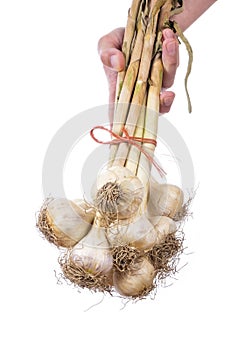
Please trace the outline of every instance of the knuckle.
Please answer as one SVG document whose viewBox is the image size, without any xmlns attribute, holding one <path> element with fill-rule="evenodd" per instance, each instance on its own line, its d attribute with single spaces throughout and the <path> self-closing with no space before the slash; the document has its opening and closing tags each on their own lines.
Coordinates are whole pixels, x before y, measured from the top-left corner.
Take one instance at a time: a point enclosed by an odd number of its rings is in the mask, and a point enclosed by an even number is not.
<svg viewBox="0 0 238 350">
<path fill-rule="evenodd" d="M 99 55 L 100 53 L 101 52 L 103 47 L 104 47 L 104 45 L 108 40 L 108 34 L 105 34 L 107 35 L 103 35 L 98 41 L 97 48 Z"/>
</svg>

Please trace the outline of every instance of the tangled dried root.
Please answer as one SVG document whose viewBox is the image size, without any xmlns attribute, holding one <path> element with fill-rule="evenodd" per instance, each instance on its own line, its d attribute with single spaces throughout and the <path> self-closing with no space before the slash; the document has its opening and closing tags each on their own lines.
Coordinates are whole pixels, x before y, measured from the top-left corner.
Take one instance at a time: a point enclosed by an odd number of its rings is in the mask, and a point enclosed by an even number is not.
<svg viewBox="0 0 238 350">
<path fill-rule="evenodd" d="M 192 216 L 190 209 L 191 204 L 194 197 L 190 197 L 183 205 L 181 209 L 173 218 L 174 221 L 182 223 L 189 217 Z"/>
<path fill-rule="evenodd" d="M 120 245 L 122 246 L 114 247 L 112 251 L 113 259 L 113 265 L 115 269 L 121 272 L 127 271 L 134 268 L 133 267 L 133 266 L 136 260 L 141 254 L 141 252 L 135 248 L 131 247 L 127 245 Z"/>
<path fill-rule="evenodd" d="M 117 212 L 118 201 L 123 194 L 123 192 L 118 184 L 114 182 L 108 182 L 98 191 L 96 196 L 95 203 L 96 207 L 98 208 L 100 212 L 109 214 L 110 216 L 114 216 L 118 213 Z"/>
<path fill-rule="evenodd" d="M 166 236 L 164 240 L 159 244 L 154 246 L 148 253 L 150 259 L 157 272 L 157 280 L 161 280 L 175 273 L 178 262 L 178 257 L 183 251 L 183 245 L 184 237 L 182 233 L 179 237 L 177 233 L 173 233 Z"/>
<path fill-rule="evenodd" d="M 131 218 L 137 211 L 142 201 L 143 197 L 142 193 L 142 187 L 135 190 L 130 189 L 129 186 L 126 186 L 126 180 L 125 179 L 123 185 L 116 182 L 109 182 L 103 185 L 98 191 L 94 200 L 94 205 L 101 214 L 102 216 L 106 216 L 109 222 L 113 222 L 119 219 L 124 219 Z M 129 179 L 127 181 L 130 185 Z"/>
<path fill-rule="evenodd" d="M 81 267 L 76 264 L 69 258 L 67 254 L 65 254 L 59 258 L 59 263 L 65 278 L 71 282 L 74 286 L 82 288 L 86 288 L 92 291 L 97 292 L 111 292 L 112 288 L 112 277 L 107 276 L 98 274 L 99 275 L 94 275 L 87 271 L 86 271 Z"/>
</svg>

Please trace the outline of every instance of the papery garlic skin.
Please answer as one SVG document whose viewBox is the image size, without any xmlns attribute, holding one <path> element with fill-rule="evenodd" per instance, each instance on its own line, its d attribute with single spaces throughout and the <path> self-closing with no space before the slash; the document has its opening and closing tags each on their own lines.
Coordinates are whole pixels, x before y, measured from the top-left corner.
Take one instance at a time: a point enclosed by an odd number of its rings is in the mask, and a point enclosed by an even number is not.
<svg viewBox="0 0 238 350">
<path fill-rule="evenodd" d="M 157 233 L 157 237 L 156 242 L 157 245 L 163 242 L 165 239 L 167 235 L 174 233 L 177 231 L 177 226 L 175 222 L 175 221 L 168 217 L 164 216 L 157 216 L 155 217 L 150 217 L 149 219 L 152 224 L 154 228 Z"/>
<path fill-rule="evenodd" d="M 110 219 L 124 219 L 131 218 L 137 213 L 140 206 L 143 200 L 144 192 L 143 185 L 139 178 L 133 174 L 130 170 L 124 167 L 120 166 L 114 166 L 103 171 L 98 175 L 96 187 L 96 193 L 93 194 L 94 204 L 101 213 L 106 216 Z"/>
<path fill-rule="evenodd" d="M 53 199 L 50 199 L 43 207 L 39 215 L 38 220 L 37 226 L 50 242 L 51 242 L 58 246 L 67 247 L 71 247 L 81 240 L 88 232 L 94 219 L 95 214 L 95 210 L 82 200 L 77 204 L 72 201 L 65 198 L 57 198 Z"/>
<path fill-rule="evenodd" d="M 124 222 L 122 221 L 115 225 L 108 228 L 107 235 L 108 239 L 113 247 L 123 245 L 127 245 L 135 248 L 139 250 L 146 250 L 150 249 L 155 245 L 157 238 L 157 233 L 153 226 L 146 216 L 147 215 L 142 215 L 137 217 L 131 222 L 125 220 Z"/>
<path fill-rule="evenodd" d="M 170 184 L 160 184 L 153 179 L 151 179 L 150 184 L 150 188 L 148 200 L 147 207 L 148 216 L 167 216 L 173 218 L 182 210 L 184 199 L 184 195 L 182 190 L 178 186 Z"/>
<path fill-rule="evenodd" d="M 116 271 L 113 274 L 113 283 L 117 292 L 123 296 L 130 297 L 138 297 L 146 295 L 153 289 L 153 281 L 155 277 L 156 272 L 153 266 L 145 256 L 136 262 L 131 270 L 126 271 L 122 272 Z"/>
</svg>

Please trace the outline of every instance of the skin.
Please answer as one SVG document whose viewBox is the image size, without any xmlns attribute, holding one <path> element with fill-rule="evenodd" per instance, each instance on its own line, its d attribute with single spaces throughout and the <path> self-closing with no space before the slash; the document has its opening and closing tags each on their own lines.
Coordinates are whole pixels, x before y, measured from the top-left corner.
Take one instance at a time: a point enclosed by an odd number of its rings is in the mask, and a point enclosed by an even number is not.
<svg viewBox="0 0 238 350">
<path fill-rule="evenodd" d="M 98 43 L 98 50 L 108 82 L 109 88 L 109 103 L 113 103 L 115 99 L 116 81 L 118 72 L 124 69 L 125 61 L 121 50 L 124 32 L 124 28 L 117 28 L 100 39 Z M 179 47 L 176 35 L 169 29 L 165 29 L 163 32 L 163 51 L 162 59 L 164 68 L 163 85 L 163 90 L 160 95 L 161 106 L 160 109 L 160 113 L 168 113 L 172 105 L 175 96 L 174 92 L 166 90 L 173 85 L 177 68 L 179 64 Z M 184 31 L 202 15 L 210 6 L 216 2 L 216 0 L 184 0 L 184 9 L 182 13 L 173 18 L 179 25 L 183 31 Z"/>
</svg>

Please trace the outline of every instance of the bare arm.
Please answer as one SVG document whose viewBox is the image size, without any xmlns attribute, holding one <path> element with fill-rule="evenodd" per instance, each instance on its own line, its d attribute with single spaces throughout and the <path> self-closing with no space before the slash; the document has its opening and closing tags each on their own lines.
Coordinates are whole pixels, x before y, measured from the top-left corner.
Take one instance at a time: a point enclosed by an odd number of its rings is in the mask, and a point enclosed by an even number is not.
<svg viewBox="0 0 238 350">
<path fill-rule="evenodd" d="M 176 20 L 180 26 L 183 31 L 185 30 L 201 16 L 209 7 L 217 1 L 218 0 L 184 0 L 183 3 L 184 10 L 181 14 L 174 16 L 174 20 Z"/>
</svg>

